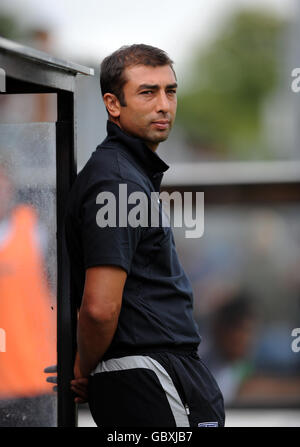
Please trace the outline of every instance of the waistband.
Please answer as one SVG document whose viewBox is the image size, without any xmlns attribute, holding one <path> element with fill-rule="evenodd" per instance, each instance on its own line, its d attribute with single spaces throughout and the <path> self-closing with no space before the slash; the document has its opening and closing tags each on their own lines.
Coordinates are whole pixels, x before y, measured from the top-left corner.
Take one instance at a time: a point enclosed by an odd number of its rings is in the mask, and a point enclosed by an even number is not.
<svg viewBox="0 0 300 447">
<path fill-rule="evenodd" d="M 197 353 L 198 344 L 183 344 L 181 345 L 168 345 L 152 346 L 134 347 L 130 347 L 111 351 L 107 351 L 101 359 L 105 361 L 114 358 L 118 358 L 133 355 L 145 355 L 153 353 L 172 353 L 181 354 L 179 353 L 186 354 L 193 354 Z"/>
</svg>

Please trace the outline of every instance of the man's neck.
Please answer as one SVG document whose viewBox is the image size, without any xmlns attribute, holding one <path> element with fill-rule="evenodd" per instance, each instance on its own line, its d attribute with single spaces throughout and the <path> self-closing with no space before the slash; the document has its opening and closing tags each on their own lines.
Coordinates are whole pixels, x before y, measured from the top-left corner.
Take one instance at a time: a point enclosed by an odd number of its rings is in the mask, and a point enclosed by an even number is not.
<svg viewBox="0 0 300 447">
<path fill-rule="evenodd" d="M 154 152 L 157 150 L 159 143 L 153 143 L 148 141 L 144 141 L 147 146 Z"/>
<path fill-rule="evenodd" d="M 143 140 L 142 140 L 149 149 L 153 152 L 154 152 L 157 150 L 159 143 L 153 143 L 149 141 Z M 109 121 L 113 122 L 115 124 L 124 132 L 129 135 L 131 135 L 125 130 L 124 130 L 120 124 L 119 120 L 115 118 L 111 117 L 109 117 Z M 132 136 L 136 137 L 137 136 L 133 135 Z"/>
</svg>

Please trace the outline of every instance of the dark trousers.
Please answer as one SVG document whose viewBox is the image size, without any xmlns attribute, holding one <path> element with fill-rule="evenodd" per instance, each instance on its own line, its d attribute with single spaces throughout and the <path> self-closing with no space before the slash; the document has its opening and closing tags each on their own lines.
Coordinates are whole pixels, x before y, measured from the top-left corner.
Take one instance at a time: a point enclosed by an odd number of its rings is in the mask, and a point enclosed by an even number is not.
<svg viewBox="0 0 300 447">
<path fill-rule="evenodd" d="M 223 397 L 216 382 L 207 368 L 196 352 L 182 352 L 174 353 L 167 352 L 163 353 L 150 353 L 139 355 L 132 355 L 108 360 L 100 363 L 89 379 L 89 405 L 92 415 L 97 426 L 108 427 L 201 427 L 205 426 L 218 427 L 224 426 L 225 417 Z"/>
</svg>

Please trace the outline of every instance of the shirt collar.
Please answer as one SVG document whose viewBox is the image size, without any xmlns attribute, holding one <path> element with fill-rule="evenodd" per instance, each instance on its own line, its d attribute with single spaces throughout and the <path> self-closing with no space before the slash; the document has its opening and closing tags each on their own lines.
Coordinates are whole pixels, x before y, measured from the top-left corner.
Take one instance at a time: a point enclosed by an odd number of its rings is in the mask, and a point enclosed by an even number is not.
<svg viewBox="0 0 300 447">
<path fill-rule="evenodd" d="M 148 174 L 151 178 L 154 175 L 159 173 L 162 174 L 169 169 L 169 166 L 139 138 L 129 135 L 122 130 L 118 125 L 109 120 L 107 122 L 107 133 L 109 138 L 115 138 L 123 143 L 124 147 L 138 162 Z"/>
</svg>

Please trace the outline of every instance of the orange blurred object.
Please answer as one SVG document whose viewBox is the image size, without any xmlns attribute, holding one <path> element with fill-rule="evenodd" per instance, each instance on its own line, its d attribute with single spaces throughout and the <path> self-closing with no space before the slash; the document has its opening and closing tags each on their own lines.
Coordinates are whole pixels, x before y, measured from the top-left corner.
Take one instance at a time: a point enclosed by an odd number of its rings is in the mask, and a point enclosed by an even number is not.
<svg viewBox="0 0 300 447">
<path fill-rule="evenodd" d="M 53 393 L 51 384 L 47 382 L 43 371 L 46 366 L 56 363 L 56 343 L 52 341 L 56 333 L 55 313 L 53 309 L 53 301 L 47 282 L 43 264 L 43 259 L 36 239 L 37 216 L 35 210 L 29 205 L 18 205 L 12 213 L 10 220 L 11 225 L 9 235 L 4 243 L 0 247 L 0 326 L 5 332 L 5 352 L 0 352 L 0 399 L 30 397 L 37 395 Z"/>
</svg>

